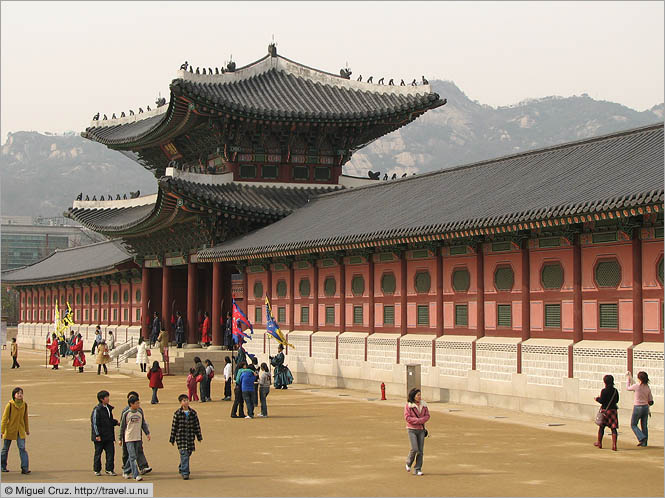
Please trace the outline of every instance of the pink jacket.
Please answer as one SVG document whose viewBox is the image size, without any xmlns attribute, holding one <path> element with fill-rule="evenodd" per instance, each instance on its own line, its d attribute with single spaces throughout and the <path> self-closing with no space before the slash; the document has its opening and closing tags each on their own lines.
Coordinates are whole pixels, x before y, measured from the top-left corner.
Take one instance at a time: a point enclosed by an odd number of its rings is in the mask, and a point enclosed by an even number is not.
<svg viewBox="0 0 665 498">
<path fill-rule="evenodd" d="M 409 402 L 405 405 L 404 414 L 407 425 L 407 429 L 423 429 L 425 423 L 429 420 L 430 416 L 429 411 L 425 402 L 426 401 L 421 401 L 420 406 L 414 403 Z"/>
</svg>

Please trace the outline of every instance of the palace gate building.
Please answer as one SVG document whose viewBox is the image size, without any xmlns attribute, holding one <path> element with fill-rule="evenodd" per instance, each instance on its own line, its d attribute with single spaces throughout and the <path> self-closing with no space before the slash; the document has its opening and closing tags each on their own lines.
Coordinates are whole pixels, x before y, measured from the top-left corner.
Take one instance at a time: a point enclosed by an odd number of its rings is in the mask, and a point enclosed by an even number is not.
<svg viewBox="0 0 665 498">
<path fill-rule="evenodd" d="M 427 84 L 391 85 L 351 80 L 346 69 L 337 76 L 282 58 L 271 44 L 267 56 L 247 66 L 195 72 L 185 64 L 170 85 L 170 98 L 153 110 L 94 120 L 82 135 L 128 155 L 156 174 L 158 193 L 124 200 L 75 200 L 67 215 L 111 240 L 58 252 L 31 266 L 3 272 L 3 279 L 20 291 L 19 343 L 41 345 L 52 324 L 55 301 L 71 303 L 78 329 L 90 341 L 96 324 L 116 331 L 120 342 L 147 332 L 152 312 L 159 312 L 165 328 L 173 335 L 171 318 L 177 309 L 186 317 L 188 343 L 195 348 L 202 312 L 211 314 L 213 348 L 222 345 L 222 320 L 234 296 L 254 323 L 256 332 L 246 349 L 261 356 L 276 348 L 264 334 L 266 295 L 283 331 L 288 334 L 287 362 L 298 382 L 375 389 L 384 381 L 390 392 L 403 394 L 406 364 L 420 363 L 426 399 L 486 404 L 555 415 L 591 417 L 604 373 L 622 381 L 625 370 L 648 371 L 660 414 L 663 406 L 663 124 L 655 125 L 396 180 L 350 177 L 341 172 L 354 151 L 445 103 Z M 621 396 L 621 408 L 631 409 L 631 396 Z"/>
</svg>

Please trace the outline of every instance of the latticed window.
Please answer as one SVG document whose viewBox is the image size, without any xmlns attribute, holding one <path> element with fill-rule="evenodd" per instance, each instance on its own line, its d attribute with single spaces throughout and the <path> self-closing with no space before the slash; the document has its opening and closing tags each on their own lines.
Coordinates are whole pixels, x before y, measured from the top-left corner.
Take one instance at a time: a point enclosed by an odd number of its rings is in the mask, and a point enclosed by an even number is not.
<svg viewBox="0 0 665 498">
<path fill-rule="evenodd" d="M 103 311 L 103 321 L 107 321 L 108 319 L 108 311 L 109 310 L 105 309 Z"/>
<path fill-rule="evenodd" d="M 331 171 L 329 167 L 315 167 L 314 172 L 314 178 L 315 180 L 324 181 L 329 180 L 331 177 Z"/>
<path fill-rule="evenodd" d="M 84 295 L 84 302 L 86 305 L 89 304 L 89 295 L 90 294 L 86 293 Z"/>
<path fill-rule="evenodd" d="M 595 279 L 598 287 L 604 287 L 615 288 L 619 285 L 621 278 L 621 268 L 619 264 L 615 259 L 610 261 L 602 261 L 597 264 L 595 270 Z"/>
<path fill-rule="evenodd" d="M 80 322 L 81 318 L 81 314 L 80 310 L 76 310 L 76 321 L 79 322 Z M 114 320 L 117 320 L 117 310 L 114 310 Z"/>
<path fill-rule="evenodd" d="M 453 289 L 458 292 L 464 292 L 468 291 L 470 284 L 470 276 L 469 271 L 465 268 L 454 270 L 452 277 Z"/>
<path fill-rule="evenodd" d="M 455 306 L 455 326 L 468 326 L 468 304 L 459 304 Z"/>
<path fill-rule="evenodd" d="M 563 270 L 562 266 L 558 263 L 551 263 L 544 266 L 541 273 L 541 281 L 543 288 L 548 289 L 560 289 L 563 284 Z"/>
<path fill-rule="evenodd" d="M 381 289 L 383 294 L 394 294 L 396 287 L 396 279 L 394 273 L 383 273 L 381 280 Z"/>
<path fill-rule="evenodd" d="M 135 294 L 135 301 L 137 302 L 141 302 L 141 291 L 139 290 L 137 290 Z"/>
<path fill-rule="evenodd" d="M 51 303 L 51 297 L 49 296 L 48 295 L 46 299 L 47 305 L 50 305 Z M 86 293 L 86 298 L 88 297 Z M 86 303 L 87 305 L 87 300 Z"/>
<path fill-rule="evenodd" d="M 79 305 L 81 304 L 81 296 L 80 294 L 76 294 L 76 304 Z M 43 297 L 44 296 L 40 297 L 40 304 L 43 304 Z"/>
<path fill-rule="evenodd" d="M 662 286 L 663 285 L 664 279 L 664 259 L 662 256 L 657 266 L 657 277 Z"/>
<path fill-rule="evenodd" d="M 422 326 L 429 326 L 429 305 L 417 305 L 417 325 Z"/>
<path fill-rule="evenodd" d="M 278 167 L 275 165 L 263 165 L 261 169 L 262 171 L 262 177 L 265 179 L 276 179 L 278 175 Z"/>
<path fill-rule="evenodd" d="M 354 306 L 353 309 L 353 323 L 356 325 L 362 325 L 363 323 L 363 306 Z"/>
<path fill-rule="evenodd" d="M 279 323 L 287 322 L 286 321 L 286 307 L 278 307 L 277 319 Z"/>
<path fill-rule="evenodd" d="M 330 276 L 325 279 L 324 284 L 324 294 L 329 297 L 334 296 L 336 292 L 336 281 L 334 277 Z"/>
<path fill-rule="evenodd" d="M 99 296 L 97 292 L 93 293 L 93 302 L 94 304 L 98 304 L 99 300 Z"/>
<path fill-rule="evenodd" d="M 414 280 L 415 288 L 418 293 L 426 293 L 430 291 L 431 285 L 431 280 L 430 275 L 428 271 L 420 271 L 416 273 Z"/>
<path fill-rule="evenodd" d="M 497 306 L 497 325 L 500 327 L 512 327 L 512 322 L 511 305 L 501 305 L 501 304 Z"/>
<path fill-rule="evenodd" d="M 99 310 L 95 309 L 93 311 L 93 321 L 96 322 L 98 321 L 98 315 L 99 317 L 98 311 Z M 139 311 L 138 308 L 137 311 Z"/>
<path fill-rule="evenodd" d="M 261 323 L 262 311 L 261 306 L 259 306 L 255 308 L 255 313 L 254 322 L 257 323 Z"/>
<path fill-rule="evenodd" d="M 44 305 L 44 297 L 42 294 L 39 299 L 39 303 L 40 305 Z M 77 304 L 80 303 L 80 295 L 77 295 Z"/>
<path fill-rule="evenodd" d="M 304 278 L 300 280 L 299 286 L 299 290 L 301 297 L 308 297 L 310 294 L 310 282 L 308 278 Z"/>
<path fill-rule="evenodd" d="M 359 275 L 355 275 L 352 279 L 351 285 L 353 296 L 362 296 L 365 288 L 365 284 L 363 276 Z"/>
<path fill-rule="evenodd" d="M 545 304 L 545 327 L 552 328 L 561 328 L 561 304 Z"/>
<path fill-rule="evenodd" d="M 142 309 L 138 308 L 136 310 L 136 316 L 135 320 L 136 322 L 140 322 L 141 314 L 141 310 Z M 96 316 L 95 319 L 96 321 Z"/>
<path fill-rule="evenodd" d="M 125 303 L 129 302 L 129 291 L 127 290 L 126 289 L 123 293 L 123 303 Z"/>
<path fill-rule="evenodd" d="M 309 324 L 309 307 L 307 306 L 302 306 L 300 309 L 300 323 L 303 324 Z"/>
<path fill-rule="evenodd" d="M 255 165 L 240 165 L 239 172 L 241 178 L 255 178 L 257 175 L 257 169 Z"/>
<path fill-rule="evenodd" d="M 106 291 L 104 291 L 102 297 L 102 301 L 104 304 L 108 303 L 108 292 Z"/>
<path fill-rule="evenodd" d="M 124 322 L 128 322 L 129 320 L 129 312 L 128 308 L 124 308 L 123 311 L 123 320 Z M 86 309 L 86 313 L 87 315 L 87 311 Z"/>
<path fill-rule="evenodd" d="M 293 173 L 293 179 L 296 180 L 309 180 L 309 168 L 305 166 L 294 166 L 292 171 Z"/>
<path fill-rule="evenodd" d="M 280 280 L 277 282 L 276 289 L 278 298 L 279 297 L 285 297 L 287 292 L 287 285 L 285 280 Z"/>
<path fill-rule="evenodd" d="M 335 310 L 334 306 L 326 306 L 325 311 L 325 323 L 328 324 L 334 325 L 335 321 Z"/>
<path fill-rule="evenodd" d="M 68 296 L 67 302 L 69 303 L 72 303 L 73 301 L 72 295 L 71 294 L 69 295 Z"/>
<path fill-rule="evenodd" d="M 118 311 L 115 307 L 113 310 L 113 320 L 115 323 L 118 319 Z"/>
<path fill-rule="evenodd" d="M 263 297 L 263 285 L 261 281 L 256 281 L 254 285 L 253 290 L 254 297 L 258 299 Z"/>
<path fill-rule="evenodd" d="M 501 290 L 506 291 L 512 289 L 514 284 L 514 273 L 511 267 L 500 267 L 495 270 L 494 281 L 496 290 Z"/>
<path fill-rule="evenodd" d="M 618 329 L 618 306 L 615 302 L 611 304 L 599 304 L 599 327 L 603 328 Z"/>
<path fill-rule="evenodd" d="M 117 304 L 119 297 L 118 291 L 113 291 L 112 298 L 112 302 Z"/>
<path fill-rule="evenodd" d="M 385 305 L 383 308 L 383 321 L 384 325 L 394 325 L 395 321 L 395 309 L 393 305 Z"/>
<path fill-rule="evenodd" d="M 84 317 L 86 318 L 84 318 L 86 323 L 88 323 L 89 319 L 89 311 L 87 308 L 85 311 Z"/>
</svg>

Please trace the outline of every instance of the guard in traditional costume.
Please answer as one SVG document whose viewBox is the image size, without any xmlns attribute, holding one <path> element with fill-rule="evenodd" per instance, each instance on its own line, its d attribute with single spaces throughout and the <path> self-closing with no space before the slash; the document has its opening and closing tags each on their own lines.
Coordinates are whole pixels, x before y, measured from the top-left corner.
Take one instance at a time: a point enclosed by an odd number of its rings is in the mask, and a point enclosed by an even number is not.
<svg viewBox="0 0 665 498">
<path fill-rule="evenodd" d="M 55 333 L 53 333 L 50 339 L 47 340 L 47 344 L 46 346 L 50 353 L 49 361 L 49 365 L 52 365 L 52 370 L 57 370 L 60 362 L 59 347 L 59 343 L 57 337 Z"/>
<path fill-rule="evenodd" d="M 287 386 L 293 383 L 293 376 L 288 367 L 284 365 L 285 357 L 283 351 L 284 347 L 281 343 L 278 347 L 278 353 L 275 357 L 270 356 L 271 365 L 275 367 L 274 376 L 274 385 L 276 389 L 287 389 Z"/>
<path fill-rule="evenodd" d="M 83 351 L 83 342 L 81 334 L 77 334 L 74 343 L 71 347 L 71 350 L 73 354 L 73 366 L 78 368 L 78 372 L 81 373 L 83 372 L 83 368 L 86 364 L 86 360 L 85 355 Z"/>
</svg>

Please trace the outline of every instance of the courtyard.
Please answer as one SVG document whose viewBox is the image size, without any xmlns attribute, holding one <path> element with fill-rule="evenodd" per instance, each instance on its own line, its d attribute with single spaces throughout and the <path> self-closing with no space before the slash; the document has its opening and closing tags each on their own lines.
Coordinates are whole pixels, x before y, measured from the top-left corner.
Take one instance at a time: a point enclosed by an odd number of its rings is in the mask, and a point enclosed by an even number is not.
<svg viewBox="0 0 665 498">
<path fill-rule="evenodd" d="M 432 417 L 428 426 L 431 436 L 426 441 L 422 478 L 405 473 L 404 461 L 408 448 L 401 399 L 379 400 L 377 394 L 294 384 L 289 390 L 270 390 L 268 419 L 230 419 L 231 402 L 222 402 L 221 368 L 212 383 L 213 403 L 192 403 L 200 418 L 204 439 L 191 458 L 192 480 L 184 482 L 177 473 L 178 453 L 168 442 L 172 413 L 178 408 L 177 395 L 186 391 L 184 376 L 165 377 L 159 405 L 150 405 L 150 391 L 146 378 L 114 373 L 98 376 L 90 364 L 84 374 L 76 374 L 69 360 L 62 363 L 59 372 L 44 367 L 44 353 L 21 350 L 19 371 L 10 369 L 11 361 L 7 350 L 2 357 L 2 396 L 3 410 L 14 386 L 23 386 L 29 407 L 31 433 L 27 443 L 32 474 L 21 476 L 17 450 L 12 446 L 7 467 L 13 472 L 3 475 L 5 482 L 128 482 L 120 477 L 95 477 L 92 471 L 93 446 L 90 440 L 90 414 L 100 389 L 108 390 L 118 419 L 129 390 L 139 391 L 153 440 L 143 444 L 153 472 L 145 476 L 145 482 L 154 482 L 154 496 L 663 496 L 663 432 L 651 431 L 649 448 L 637 448 L 627 420 L 620 420 L 619 452 L 611 452 L 609 435 L 605 437 L 606 448 L 599 450 L 592 446 L 597 428 L 591 420 L 587 423 L 492 409 L 430 402 Z M 116 450 L 116 472 L 120 473 L 120 450 Z"/>
</svg>

